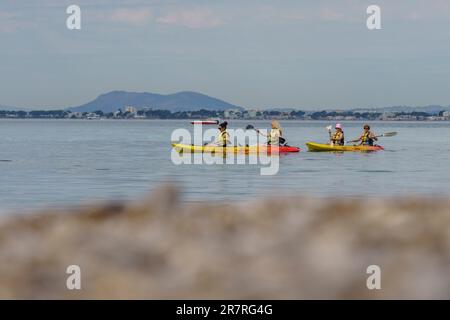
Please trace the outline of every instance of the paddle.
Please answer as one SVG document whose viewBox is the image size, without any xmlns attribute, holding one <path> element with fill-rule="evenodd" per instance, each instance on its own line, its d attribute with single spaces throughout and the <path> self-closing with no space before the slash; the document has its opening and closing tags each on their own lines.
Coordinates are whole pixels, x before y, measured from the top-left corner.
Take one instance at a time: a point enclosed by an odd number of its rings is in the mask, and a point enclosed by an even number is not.
<svg viewBox="0 0 450 320">
<path fill-rule="evenodd" d="M 389 137 L 396 136 L 397 134 L 397 132 L 389 132 L 376 136 L 377 138 L 380 137 Z"/>
<path fill-rule="evenodd" d="M 254 130 L 258 133 L 262 135 L 259 131 L 259 130 L 254 127 L 254 126 L 249 124 L 249 125 L 246 126 L 246 130 Z M 286 141 L 283 137 L 279 137 L 279 143 L 281 144 L 285 144 L 286 142 Z"/>
<path fill-rule="evenodd" d="M 329 134 L 330 139 L 331 141 L 332 135 L 332 126 L 330 125 L 326 127 L 327 130 Z"/>
<path fill-rule="evenodd" d="M 389 137 L 396 136 L 397 134 L 397 132 L 386 132 L 388 133 L 384 133 L 380 135 L 375 136 L 376 138 L 385 137 Z M 346 143 L 352 143 L 357 142 L 360 140 L 358 139 L 356 140 L 346 141 Z"/>
</svg>

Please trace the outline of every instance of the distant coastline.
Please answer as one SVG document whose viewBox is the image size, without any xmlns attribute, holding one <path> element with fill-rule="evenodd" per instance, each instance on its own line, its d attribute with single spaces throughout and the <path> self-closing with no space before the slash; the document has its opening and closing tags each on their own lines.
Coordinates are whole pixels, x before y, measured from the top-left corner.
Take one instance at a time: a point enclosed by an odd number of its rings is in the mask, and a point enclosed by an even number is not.
<svg viewBox="0 0 450 320">
<path fill-rule="evenodd" d="M 0 105 L 0 118 L 27 119 L 87 119 L 91 120 L 100 119 L 180 119 L 187 120 L 220 119 L 263 120 L 271 119 L 288 120 L 369 121 L 450 121 L 450 106 L 433 105 L 425 106 L 395 106 L 376 108 L 330 109 L 304 110 L 300 108 L 282 108 L 275 106 L 268 106 L 264 108 L 244 107 L 213 97 L 197 92 L 185 91 L 169 94 L 163 94 L 147 92 L 132 92 L 117 90 L 102 94 L 90 102 L 74 107 L 58 107 L 57 109 L 41 107 L 20 108 Z"/>
<path fill-rule="evenodd" d="M 269 119 L 288 120 L 322 120 L 345 121 L 450 121 L 450 111 L 442 111 L 435 113 L 413 111 L 409 112 L 350 111 L 312 111 L 290 110 L 286 111 L 274 110 L 263 110 L 265 111 L 234 109 L 220 111 L 203 109 L 196 111 L 180 111 L 172 112 L 168 110 L 155 110 L 148 108 L 139 109 L 132 107 L 128 107 L 124 110 L 120 109 L 114 112 L 104 112 L 99 110 L 92 112 L 74 112 L 67 110 L 36 110 L 30 111 L 4 110 L 0 110 L 0 119 L 84 119 L 88 120 L 111 119 L 181 119 L 188 120 L 213 118 L 226 119 L 249 120 L 265 120 Z"/>
</svg>

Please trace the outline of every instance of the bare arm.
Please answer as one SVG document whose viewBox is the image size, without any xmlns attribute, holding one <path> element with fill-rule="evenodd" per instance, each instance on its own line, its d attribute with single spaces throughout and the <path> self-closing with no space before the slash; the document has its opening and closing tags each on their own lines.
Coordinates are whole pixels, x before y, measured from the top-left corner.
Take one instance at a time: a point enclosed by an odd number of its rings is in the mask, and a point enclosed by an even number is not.
<svg viewBox="0 0 450 320">
<path fill-rule="evenodd" d="M 257 133 L 263 136 L 268 137 L 269 135 L 268 134 L 264 134 L 264 133 L 257 129 L 255 129 Z"/>
</svg>

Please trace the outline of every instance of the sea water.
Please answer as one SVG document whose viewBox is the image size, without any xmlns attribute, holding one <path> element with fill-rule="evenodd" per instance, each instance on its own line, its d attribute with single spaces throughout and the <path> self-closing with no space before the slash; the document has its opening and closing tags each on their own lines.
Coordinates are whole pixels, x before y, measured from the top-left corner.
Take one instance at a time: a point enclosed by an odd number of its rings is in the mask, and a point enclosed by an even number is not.
<svg viewBox="0 0 450 320">
<path fill-rule="evenodd" d="M 230 201 L 254 200 L 271 196 L 300 195 L 349 197 L 362 198 L 369 196 L 389 197 L 410 194 L 441 196 L 450 195 L 450 122 L 371 122 L 372 130 L 378 134 L 385 132 L 396 131 L 398 136 L 380 139 L 379 143 L 385 147 L 385 151 L 366 153 L 317 153 L 307 152 L 305 141 L 326 142 L 329 137 L 325 127 L 333 122 L 315 121 L 281 121 L 285 137 L 290 145 L 302 148 L 301 153 L 280 155 L 280 169 L 276 175 L 262 176 L 258 165 L 219 164 L 175 165 L 171 159 L 171 135 L 174 129 L 184 128 L 193 132 L 193 127 L 188 120 L 34 120 L 2 119 L 0 123 L 0 211 L 77 205 L 106 200 L 137 199 L 164 183 L 171 183 L 178 187 L 182 201 L 207 201 L 211 200 Z M 343 122 L 346 140 L 357 138 L 362 132 L 363 122 Z M 229 120 L 229 128 L 245 128 L 249 123 L 258 128 L 270 128 L 270 121 Z"/>
</svg>

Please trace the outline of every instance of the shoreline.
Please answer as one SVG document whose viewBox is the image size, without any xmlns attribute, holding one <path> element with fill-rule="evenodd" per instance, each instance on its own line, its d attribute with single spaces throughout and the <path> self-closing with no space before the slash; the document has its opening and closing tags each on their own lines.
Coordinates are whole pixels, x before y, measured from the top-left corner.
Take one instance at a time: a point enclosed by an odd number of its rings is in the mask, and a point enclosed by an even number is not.
<svg viewBox="0 0 450 320">
<path fill-rule="evenodd" d="M 261 119 L 221 119 L 221 121 L 238 121 L 245 122 L 252 121 L 265 122 L 275 120 L 286 122 L 326 122 L 359 123 L 367 122 L 374 123 L 450 123 L 450 119 L 448 120 L 381 120 L 377 119 L 377 120 L 362 119 L 354 120 L 328 119 L 284 119 L 273 117 L 275 118 Z M 5 120 L 12 120 L 16 121 L 21 120 L 44 120 L 67 121 L 87 121 L 91 122 L 100 121 L 189 121 L 198 120 L 198 118 L 193 118 L 179 119 L 177 118 L 163 119 L 145 118 L 147 119 L 135 118 L 131 118 L 127 119 L 123 118 L 107 118 L 93 119 L 79 118 L 75 119 L 63 118 L 4 118 L 0 117 L 0 121 Z M 209 125 L 203 125 L 206 126 L 211 126 Z"/>
</svg>

